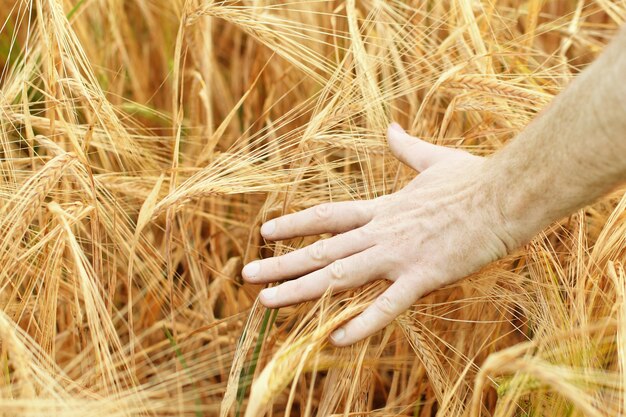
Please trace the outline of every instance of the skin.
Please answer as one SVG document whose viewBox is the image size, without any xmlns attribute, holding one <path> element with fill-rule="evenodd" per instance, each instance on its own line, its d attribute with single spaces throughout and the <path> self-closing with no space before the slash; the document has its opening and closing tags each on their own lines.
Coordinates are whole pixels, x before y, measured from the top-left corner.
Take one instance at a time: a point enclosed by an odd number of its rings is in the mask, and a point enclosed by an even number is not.
<svg viewBox="0 0 626 417">
<path fill-rule="evenodd" d="M 409 135 L 398 124 L 392 123 L 387 132 L 389 146 L 398 159 L 419 173 L 406 187 L 396 193 L 370 200 L 323 204 L 269 221 L 260 228 L 264 238 L 272 241 L 332 232 L 337 235 L 284 255 L 251 262 L 242 271 L 243 278 L 250 283 L 261 284 L 283 281 L 280 285 L 260 291 L 260 302 L 269 308 L 277 308 L 318 298 L 329 288 L 334 292 L 355 288 L 377 279 L 391 280 L 391 286 L 359 315 L 335 330 L 330 339 L 335 346 L 348 346 L 380 330 L 427 293 L 461 279 L 518 248 L 551 223 L 591 203 L 623 183 L 626 178 L 626 30 L 623 29 L 595 62 L 588 67 L 522 132 L 501 150 L 485 159 L 459 150 L 436 146 Z"/>
</svg>

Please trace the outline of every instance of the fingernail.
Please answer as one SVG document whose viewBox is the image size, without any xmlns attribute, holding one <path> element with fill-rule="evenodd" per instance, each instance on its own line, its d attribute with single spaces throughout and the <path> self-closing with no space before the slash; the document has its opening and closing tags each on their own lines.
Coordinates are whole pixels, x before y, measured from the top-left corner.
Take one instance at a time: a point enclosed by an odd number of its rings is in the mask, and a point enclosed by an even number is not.
<svg viewBox="0 0 626 417">
<path fill-rule="evenodd" d="M 393 121 L 390 125 L 390 128 L 395 131 L 399 133 L 405 133 L 405 131 L 398 123 L 394 122 Z"/>
<path fill-rule="evenodd" d="M 259 272 L 260 270 L 260 262 L 258 261 L 254 261 L 244 266 L 242 273 L 248 278 L 255 278 Z"/>
<path fill-rule="evenodd" d="M 271 236 L 274 232 L 276 228 L 276 221 L 274 220 L 270 220 L 262 225 L 261 230 L 261 234 L 264 236 Z"/>
<path fill-rule="evenodd" d="M 338 342 L 342 339 L 343 339 L 345 335 L 345 331 L 343 328 L 339 328 L 332 333 L 330 337 L 334 342 Z"/>
<path fill-rule="evenodd" d="M 277 287 L 269 287 L 271 288 L 267 288 L 261 291 L 261 295 L 267 300 L 272 299 L 275 297 L 278 291 Z"/>
</svg>

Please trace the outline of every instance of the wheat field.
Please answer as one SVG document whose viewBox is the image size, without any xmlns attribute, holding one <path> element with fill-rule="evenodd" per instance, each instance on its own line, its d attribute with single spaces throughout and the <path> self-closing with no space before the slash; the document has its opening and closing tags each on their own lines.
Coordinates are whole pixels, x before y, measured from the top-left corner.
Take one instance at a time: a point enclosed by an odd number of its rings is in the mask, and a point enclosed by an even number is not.
<svg viewBox="0 0 626 417">
<path fill-rule="evenodd" d="M 241 0 L 13 0 L 2 2 L 0 98 L 0 416 L 120 416 L 511 416 L 626 416 L 626 200 L 623 189 L 551 226 L 524 248 L 457 283 L 426 296 L 379 334 L 348 348 L 333 348 L 327 337 L 336 326 L 364 309 L 387 285 L 387 281 L 287 308 L 267 310 L 256 299 L 261 286 L 242 283 L 242 264 L 307 245 L 319 237 L 269 243 L 260 238 L 262 221 L 324 202 L 372 198 L 398 190 L 416 174 L 393 159 L 385 140 L 386 125 L 395 120 L 427 141 L 489 156 L 514 137 L 601 51 L 626 18 L 626 2 L 605 0 L 555 1 Z"/>
</svg>

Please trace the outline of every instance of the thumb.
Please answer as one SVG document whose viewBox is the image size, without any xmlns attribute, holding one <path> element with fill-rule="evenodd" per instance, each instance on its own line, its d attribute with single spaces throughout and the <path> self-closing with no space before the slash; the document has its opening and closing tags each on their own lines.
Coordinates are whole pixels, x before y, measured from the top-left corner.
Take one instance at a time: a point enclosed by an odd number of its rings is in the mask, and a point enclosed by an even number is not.
<svg viewBox="0 0 626 417">
<path fill-rule="evenodd" d="M 393 154 L 403 163 L 417 171 L 421 172 L 433 165 L 452 156 L 464 153 L 463 151 L 436 145 L 427 142 L 410 135 L 398 124 L 394 122 L 389 125 L 387 132 L 388 141 Z"/>
</svg>

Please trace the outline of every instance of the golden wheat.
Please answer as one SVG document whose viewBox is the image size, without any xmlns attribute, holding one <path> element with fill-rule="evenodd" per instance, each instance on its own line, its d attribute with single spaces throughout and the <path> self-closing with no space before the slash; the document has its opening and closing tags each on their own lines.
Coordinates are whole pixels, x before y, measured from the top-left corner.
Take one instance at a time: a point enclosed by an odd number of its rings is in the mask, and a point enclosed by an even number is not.
<svg viewBox="0 0 626 417">
<path fill-rule="evenodd" d="M 385 282 L 271 312 L 256 302 L 259 287 L 242 283 L 240 272 L 243 263 L 299 248 L 316 240 L 315 236 L 269 244 L 261 239 L 258 226 L 269 218 L 324 202 L 372 198 L 398 190 L 415 175 L 390 157 L 383 133 L 391 120 L 397 121 L 428 141 L 489 156 L 522 130 L 603 48 L 626 17 L 624 2 L 604 0 L 570 2 L 512 1 L 270 1 L 21 0 L 4 2 L 0 30 L 1 86 L 0 143 L 0 416 L 149 416 L 366 415 L 455 416 L 626 415 L 626 309 L 624 305 L 626 238 L 626 199 L 622 190 L 552 226 L 523 249 L 458 283 L 427 295 L 384 331 L 352 347 L 338 350 L 326 342 L 333 328 L 361 310 L 387 286 Z"/>
</svg>

